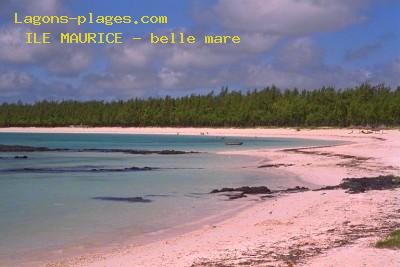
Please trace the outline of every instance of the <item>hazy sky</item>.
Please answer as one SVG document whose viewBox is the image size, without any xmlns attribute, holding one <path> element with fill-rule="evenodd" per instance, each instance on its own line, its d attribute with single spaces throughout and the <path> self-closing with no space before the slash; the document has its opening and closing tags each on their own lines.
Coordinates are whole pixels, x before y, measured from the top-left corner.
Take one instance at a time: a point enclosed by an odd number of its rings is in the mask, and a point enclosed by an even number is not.
<svg viewBox="0 0 400 267">
<path fill-rule="evenodd" d="M 393 87 L 400 85 L 400 1 L 380 0 L 182 0 L 115 0 L 111 1 L 55 0 L 0 0 L 0 101 L 33 101 L 43 99 L 123 99 L 127 98 L 171 95 L 176 96 L 193 93 L 200 93 L 226 86 L 235 89 L 252 89 L 274 84 L 283 88 L 295 87 L 309 89 L 325 86 L 348 87 L 367 81 L 374 83 L 385 83 Z M 164 33 L 170 31 L 191 33 L 201 35 L 206 33 L 239 34 L 243 42 L 237 46 L 174 46 L 156 47 L 144 42 L 128 42 L 122 46 L 65 46 L 55 44 L 50 46 L 29 46 L 24 44 L 26 30 L 40 31 L 49 30 L 54 32 L 77 31 L 75 26 L 38 27 L 13 25 L 13 15 L 15 11 L 25 15 L 86 15 L 88 11 L 99 15 L 168 15 L 169 24 L 161 26 L 114 26 L 110 28 L 99 26 L 85 26 L 79 31 L 122 31 L 136 36 L 146 36 L 150 32 Z"/>
</svg>

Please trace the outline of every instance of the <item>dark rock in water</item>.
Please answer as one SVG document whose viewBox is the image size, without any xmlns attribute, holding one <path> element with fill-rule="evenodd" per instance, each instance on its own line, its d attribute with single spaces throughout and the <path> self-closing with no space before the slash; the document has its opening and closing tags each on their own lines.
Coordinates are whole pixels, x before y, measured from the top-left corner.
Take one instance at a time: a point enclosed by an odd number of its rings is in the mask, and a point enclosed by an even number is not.
<svg viewBox="0 0 400 267">
<path fill-rule="evenodd" d="M 29 146 L 11 145 L 0 145 L 0 152 L 41 152 L 50 151 L 52 150 L 46 147 L 33 147 Z"/>
<path fill-rule="evenodd" d="M 121 202 L 138 203 L 149 203 L 153 201 L 149 199 L 145 199 L 141 197 L 94 197 L 91 199 L 97 200 L 112 201 Z"/>
<path fill-rule="evenodd" d="M 278 192 L 286 193 L 290 193 L 305 192 L 311 190 L 309 189 L 310 188 L 297 186 L 293 188 L 283 189 L 285 190 L 281 190 Z"/>
<path fill-rule="evenodd" d="M 210 192 L 210 194 L 225 192 L 232 192 L 236 190 L 233 188 L 223 188 L 219 190 L 217 189 L 215 189 Z"/>
<path fill-rule="evenodd" d="M 247 194 L 262 194 L 264 195 L 259 197 L 262 199 L 276 197 L 278 192 L 279 193 L 296 193 L 308 191 L 310 190 L 309 188 L 297 186 L 295 187 L 282 190 L 277 190 L 271 191 L 268 187 L 264 186 L 255 187 L 243 186 L 245 187 L 231 188 L 223 188 L 219 190 L 215 189 L 210 192 L 211 194 L 220 193 L 232 193 L 230 194 L 224 194 L 224 196 L 228 197 L 230 201 L 231 200 L 247 197 Z"/>
<path fill-rule="evenodd" d="M 295 165 L 293 164 L 268 164 L 264 165 L 258 166 L 258 168 L 273 168 L 286 167 L 290 167 Z"/>
<path fill-rule="evenodd" d="M 5 173 L 57 173 L 72 172 L 76 172 L 76 170 L 59 169 L 55 168 L 35 168 L 28 167 L 24 168 L 8 169 L 1 169 L 0 172 Z"/>
<path fill-rule="evenodd" d="M 24 155 L 25 156 L 15 156 L 14 159 L 28 159 L 28 156 Z"/>
<path fill-rule="evenodd" d="M 146 150 L 126 149 L 81 149 L 77 150 L 69 150 L 72 152 L 86 152 L 115 153 L 135 154 L 142 155 L 156 154 L 161 155 L 174 155 L 189 154 L 193 154 L 198 153 L 200 152 L 196 152 L 190 151 L 191 152 L 172 150 Z"/>
<path fill-rule="evenodd" d="M 158 153 L 156 154 L 163 155 L 177 155 L 184 154 L 197 153 L 199 152 L 192 152 L 194 151 L 187 152 L 183 151 L 169 150 L 161 150 L 163 151 L 158 151 Z"/>
<path fill-rule="evenodd" d="M 271 191 L 268 187 L 264 186 L 255 187 L 243 186 L 245 187 L 231 188 L 223 188 L 219 190 L 215 189 L 210 192 L 210 194 L 223 193 L 233 193 L 231 194 L 224 194 L 224 196 L 228 196 L 230 200 L 246 197 L 247 197 L 246 194 L 264 194 L 264 196 L 261 196 L 262 199 L 276 196 L 275 192 L 276 193 L 295 193 L 308 191 L 310 190 L 309 188 L 297 186 L 293 188 L 290 188 L 282 190 Z M 241 192 L 239 193 L 234 194 L 236 193 L 235 192 Z"/>
<path fill-rule="evenodd" d="M 326 190 L 345 189 L 347 193 L 361 193 L 372 190 L 385 190 L 397 188 L 400 188 L 400 177 L 390 175 L 388 176 L 383 176 L 367 178 L 349 178 L 343 179 L 342 183 L 336 186 L 328 186 L 315 191 Z"/>
<path fill-rule="evenodd" d="M 393 189 L 400 188 L 400 177 L 390 175 L 386 176 L 359 178 L 349 178 L 343 179 L 342 183 L 338 185 L 334 186 L 329 186 L 314 190 L 313 191 L 333 190 L 340 189 L 345 189 L 347 193 L 355 194 L 357 193 L 361 193 L 372 190 L 388 190 Z M 282 190 L 276 190 L 272 191 L 264 186 L 256 187 L 252 187 L 244 186 L 246 187 L 232 188 L 225 188 L 212 190 L 210 194 L 229 192 L 233 194 L 224 194 L 231 200 L 246 197 L 246 194 L 266 194 L 260 197 L 263 199 L 273 197 L 277 195 L 276 193 L 297 193 L 311 190 L 309 188 L 297 186 L 293 188 L 290 188 Z M 241 192 L 235 195 L 234 192 Z"/>
<path fill-rule="evenodd" d="M 0 159 L 28 159 L 28 156 L 24 155 L 23 156 L 19 156 L 7 157 L 0 157 Z"/>
<path fill-rule="evenodd" d="M 233 200 L 242 198 L 246 198 L 247 196 L 247 195 L 243 193 L 238 193 L 240 194 L 227 194 L 223 195 L 226 196 L 230 199 L 228 200 Z"/>
<path fill-rule="evenodd" d="M 117 169 L 108 169 L 104 168 L 98 169 L 92 169 L 89 171 L 94 172 L 121 172 L 138 171 L 149 171 L 158 169 L 160 168 L 147 167 L 147 166 L 145 167 L 133 167 Z"/>
<path fill-rule="evenodd" d="M 272 191 L 268 188 L 266 186 L 252 187 L 244 186 L 246 187 L 239 187 L 240 191 L 246 194 L 263 194 L 272 193 Z"/>
<path fill-rule="evenodd" d="M 216 193 L 229 192 L 241 192 L 244 194 L 268 194 L 273 192 L 268 188 L 265 186 L 254 187 L 244 186 L 245 187 L 231 188 L 223 188 L 219 190 L 217 189 L 211 191 L 210 193 L 212 194 Z"/>
<path fill-rule="evenodd" d="M 0 169 L 0 172 L 13 173 L 78 173 L 101 172 L 127 172 L 146 171 L 159 170 L 159 168 L 147 167 L 138 167 L 120 168 L 122 169 L 115 168 L 111 168 L 109 169 L 105 168 L 101 168 L 97 169 L 95 168 L 89 169 L 80 167 L 70 168 L 35 168 L 25 167 L 27 168 L 11 169 Z"/>
<path fill-rule="evenodd" d="M 269 194 L 271 195 L 264 195 L 260 197 L 261 199 L 272 198 L 276 196 L 277 195 L 273 195 Z"/>
<path fill-rule="evenodd" d="M 193 154 L 199 153 L 200 152 L 189 151 L 191 152 L 172 150 L 147 150 L 125 149 L 103 149 L 99 148 L 87 149 L 77 149 L 59 148 L 37 147 L 30 146 L 10 145 L 4 145 L 0 144 L 0 152 L 87 152 L 110 153 L 118 153 L 135 154 L 146 155 L 150 154 L 169 155 Z"/>
</svg>

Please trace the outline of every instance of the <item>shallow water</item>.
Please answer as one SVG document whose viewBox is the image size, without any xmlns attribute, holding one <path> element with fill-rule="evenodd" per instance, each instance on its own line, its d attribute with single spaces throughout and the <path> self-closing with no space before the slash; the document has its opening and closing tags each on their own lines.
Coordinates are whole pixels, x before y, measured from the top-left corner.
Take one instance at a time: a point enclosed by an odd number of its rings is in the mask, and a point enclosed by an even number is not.
<svg viewBox="0 0 400 267">
<path fill-rule="evenodd" d="M 124 236 L 132 236 L 159 231 L 181 224 L 192 222 L 234 207 L 235 203 L 207 193 L 216 188 L 247 185 L 265 185 L 271 188 L 285 188 L 302 184 L 298 179 L 272 171 L 244 167 L 256 166 L 257 160 L 249 157 L 220 155 L 213 153 L 222 150 L 286 147 L 330 144 L 325 141 L 273 138 L 227 138 L 204 136 L 71 134 L 26 134 L 0 133 L 0 144 L 35 146 L 43 146 L 53 148 L 122 148 L 126 149 L 202 151 L 207 153 L 175 155 L 135 155 L 120 153 L 82 152 L 58 152 L 0 153 L 0 262 L 11 262 L 27 255 L 39 254 L 45 251 L 62 251 L 66 248 L 86 244 L 87 246 L 108 244 L 109 240 Z M 131 167 L 150 167 L 158 169 L 144 171 L 96 172 L 86 170 L 94 169 L 122 169 Z M 244 142 L 243 146 L 224 146 L 227 140 Z M 34 172 L 30 168 L 52 170 L 54 171 Z M 15 159 L 14 156 L 28 155 L 28 159 Z"/>
</svg>

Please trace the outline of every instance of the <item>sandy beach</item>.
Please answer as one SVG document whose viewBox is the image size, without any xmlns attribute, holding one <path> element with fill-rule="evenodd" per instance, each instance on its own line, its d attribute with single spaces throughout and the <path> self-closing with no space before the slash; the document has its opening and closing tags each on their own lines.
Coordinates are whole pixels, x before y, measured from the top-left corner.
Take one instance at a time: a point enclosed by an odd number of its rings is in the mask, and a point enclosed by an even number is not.
<svg viewBox="0 0 400 267">
<path fill-rule="evenodd" d="M 282 195 L 270 199 L 258 200 L 256 204 L 221 222 L 203 225 L 196 230 L 140 246 L 124 246 L 117 250 L 104 254 L 93 254 L 49 264 L 47 266 L 99 267 L 104 266 L 275 266 L 400 266 L 400 254 L 398 250 L 378 249 L 374 247 L 375 242 L 394 230 L 400 228 L 400 189 L 393 190 L 369 191 L 359 194 L 348 194 L 344 190 L 312 191 Z M 255 150 L 220 152 L 224 154 L 250 155 L 256 158 L 255 167 L 267 164 L 317 186 L 337 185 L 345 178 L 375 177 L 382 175 L 400 175 L 400 131 L 396 129 L 367 134 L 352 129 L 262 129 L 154 128 L 3 128 L 0 132 L 81 133 L 154 134 L 271 137 L 288 137 L 344 141 L 344 143 L 336 146 L 288 149 L 259 149 Z"/>
</svg>

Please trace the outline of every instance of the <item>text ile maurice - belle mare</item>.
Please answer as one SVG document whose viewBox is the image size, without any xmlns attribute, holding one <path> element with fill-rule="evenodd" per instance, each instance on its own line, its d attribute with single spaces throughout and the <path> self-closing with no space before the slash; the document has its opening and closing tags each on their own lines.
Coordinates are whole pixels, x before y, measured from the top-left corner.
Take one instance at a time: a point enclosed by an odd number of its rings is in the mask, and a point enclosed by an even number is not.
<svg viewBox="0 0 400 267">
<path fill-rule="evenodd" d="M 14 24 L 25 24 L 39 26 L 46 24 L 67 24 L 75 21 L 76 25 L 80 26 L 86 23 L 93 24 L 103 24 L 107 26 L 111 26 L 115 24 L 126 24 L 130 23 L 137 24 L 166 24 L 169 19 L 165 16 L 142 16 L 138 21 L 129 16 L 94 16 L 93 13 L 89 13 L 88 16 L 79 16 L 75 18 L 66 16 L 31 16 L 19 17 L 17 11 L 14 15 Z M 124 34 L 121 32 L 59 32 L 56 41 L 62 44 L 124 44 Z M 181 32 L 171 32 L 167 34 L 161 34 L 150 33 L 148 40 L 152 44 L 195 44 L 199 40 L 196 36 Z M 52 44 L 54 40 L 54 35 L 50 32 L 26 32 L 25 44 Z M 210 35 L 204 35 L 203 40 L 204 44 L 238 44 L 242 41 L 239 35 Z M 144 39 L 139 37 L 132 37 L 129 39 L 138 40 Z"/>
</svg>

